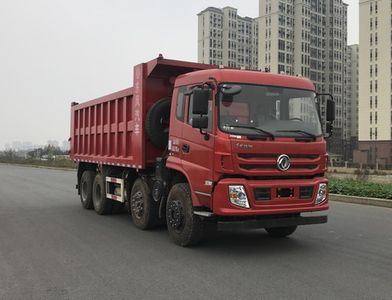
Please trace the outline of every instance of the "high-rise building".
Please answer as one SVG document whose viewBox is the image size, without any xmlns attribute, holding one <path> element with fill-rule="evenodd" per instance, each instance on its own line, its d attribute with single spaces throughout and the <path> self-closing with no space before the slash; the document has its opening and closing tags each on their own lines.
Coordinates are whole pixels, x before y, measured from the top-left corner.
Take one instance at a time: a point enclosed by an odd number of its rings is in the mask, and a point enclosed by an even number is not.
<svg viewBox="0 0 392 300">
<path fill-rule="evenodd" d="M 243 67 L 249 69 L 257 69 L 258 65 L 258 24 L 256 20 L 249 17 L 242 17 L 237 14 L 237 9 L 230 7 L 226 7 L 222 9 L 213 7 L 209 7 L 198 14 L 198 62 L 225 66 L 230 67 Z"/>
<path fill-rule="evenodd" d="M 343 129 L 343 103 L 345 76 L 344 60 L 346 56 L 347 46 L 347 5 L 340 0 L 259 0 L 259 68 L 268 67 L 274 73 L 284 73 L 292 75 L 300 75 L 311 79 L 315 84 L 318 92 L 332 93 L 336 104 L 336 115 L 334 135 L 328 142 L 329 151 L 344 156 Z M 326 108 L 322 107 L 322 117 L 325 113 Z"/>
<path fill-rule="evenodd" d="M 359 17 L 360 21 L 359 30 L 359 62 L 359 134 L 358 151 L 355 156 L 356 162 L 365 163 L 370 165 L 383 164 L 392 164 L 392 88 L 392 51 L 391 44 L 392 32 L 391 23 L 392 1 L 359 0 Z"/>
<path fill-rule="evenodd" d="M 345 67 L 345 91 L 343 99 L 343 137 L 345 141 L 345 157 L 349 160 L 353 160 L 353 153 L 358 144 L 358 104 L 359 72 L 359 44 L 348 46 L 347 51 Z"/>
</svg>

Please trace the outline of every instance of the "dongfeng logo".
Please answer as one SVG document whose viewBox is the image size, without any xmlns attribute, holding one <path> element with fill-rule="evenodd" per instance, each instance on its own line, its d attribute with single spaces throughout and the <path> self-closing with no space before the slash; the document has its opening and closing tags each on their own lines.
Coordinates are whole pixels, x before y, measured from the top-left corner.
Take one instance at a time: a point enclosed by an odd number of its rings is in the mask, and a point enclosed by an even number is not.
<svg viewBox="0 0 392 300">
<path fill-rule="evenodd" d="M 287 171 L 290 167 L 290 159 L 287 154 L 283 154 L 279 156 L 277 160 L 277 168 L 282 171 Z"/>
</svg>

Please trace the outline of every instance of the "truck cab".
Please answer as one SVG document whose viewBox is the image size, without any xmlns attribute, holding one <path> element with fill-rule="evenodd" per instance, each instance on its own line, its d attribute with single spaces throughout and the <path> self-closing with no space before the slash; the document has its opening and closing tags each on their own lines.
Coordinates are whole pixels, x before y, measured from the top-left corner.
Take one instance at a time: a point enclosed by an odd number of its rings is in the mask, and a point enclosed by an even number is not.
<svg viewBox="0 0 392 300">
<path fill-rule="evenodd" d="M 221 227 L 232 227 L 236 224 L 254 226 L 260 218 L 260 224 L 265 223 L 265 216 L 288 217 L 291 225 L 293 216 L 300 218 L 300 213 L 328 210 L 327 188 L 328 182 L 325 176 L 328 157 L 317 104 L 315 88 L 312 82 L 304 78 L 260 72 L 228 69 L 214 69 L 194 72 L 180 76 L 176 81 L 172 100 L 168 148 L 169 152 L 166 167 L 184 174 L 190 189 L 193 207 L 201 216 L 213 216 L 219 220 Z M 326 223 L 326 216 L 298 220 L 298 226 L 303 222 Z M 329 116 L 329 121 L 333 121 L 333 116 Z"/>
</svg>

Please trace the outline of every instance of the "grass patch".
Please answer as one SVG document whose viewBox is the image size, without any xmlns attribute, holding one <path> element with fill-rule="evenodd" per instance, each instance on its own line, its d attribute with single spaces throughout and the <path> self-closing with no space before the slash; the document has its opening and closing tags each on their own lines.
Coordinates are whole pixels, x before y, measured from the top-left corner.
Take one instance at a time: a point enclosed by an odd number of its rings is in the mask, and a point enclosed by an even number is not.
<svg viewBox="0 0 392 300">
<path fill-rule="evenodd" d="M 12 159 L 0 158 L 0 163 L 7 163 L 11 164 L 28 165 L 37 166 L 48 167 L 59 168 L 76 169 L 76 164 L 72 161 L 67 159 L 53 160 L 47 160 L 23 159 Z"/>
<path fill-rule="evenodd" d="M 339 179 L 329 176 L 329 189 L 330 193 L 355 196 L 366 197 L 378 198 L 385 199 L 392 199 L 392 184 L 382 184 L 369 182 L 361 180 L 345 179 Z"/>
</svg>

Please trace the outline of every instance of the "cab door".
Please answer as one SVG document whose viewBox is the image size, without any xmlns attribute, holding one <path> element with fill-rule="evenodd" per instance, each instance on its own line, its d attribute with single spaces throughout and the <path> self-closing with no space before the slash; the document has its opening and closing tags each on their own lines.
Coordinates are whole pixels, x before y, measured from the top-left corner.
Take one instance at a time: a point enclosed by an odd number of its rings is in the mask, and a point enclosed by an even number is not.
<svg viewBox="0 0 392 300">
<path fill-rule="evenodd" d="M 182 133 L 182 136 L 179 147 L 181 152 L 182 164 L 184 170 L 187 174 L 192 190 L 192 197 L 194 206 L 202 206 L 211 207 L 211 198 L 213 178 L 214 152 L 214 141 L 213 126 L 214 122 L 213 117 L 214 113 L 213 94 L 211 91 L 208 108 L 208 128 L 203 131 L 203 135 L 198 128 L 192 128 L 192 119 L 197 116 L 192 113 L 193 101 L 193 94 L 186 97 L 185 116 Z"/>
</svg>

